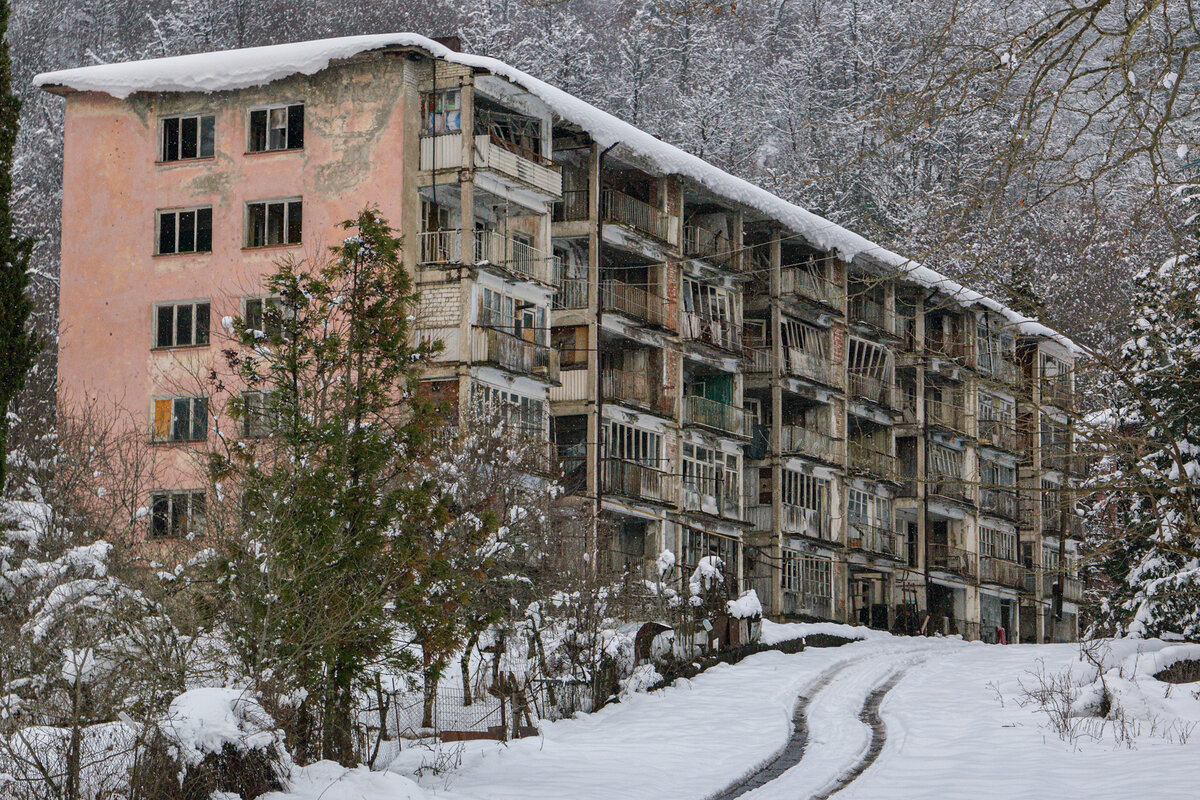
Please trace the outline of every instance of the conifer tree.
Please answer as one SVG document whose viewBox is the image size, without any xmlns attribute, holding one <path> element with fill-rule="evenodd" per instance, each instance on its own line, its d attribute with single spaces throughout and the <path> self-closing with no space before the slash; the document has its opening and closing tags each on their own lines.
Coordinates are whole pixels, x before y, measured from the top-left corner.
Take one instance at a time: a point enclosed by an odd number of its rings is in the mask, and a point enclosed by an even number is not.
<svg viewBox="0 0 1200 800">
<path fill-rule="evenodd" d="M 1125 398 L 1113 415 L 1113 446 L 1095 480 L 1101 496 L 1093 511 L 1093 519 L 1104 523 L 1092 543 L 1103 560 L 1102 568 L 1114 586 L 1101 605 L 1101 627 L 1111 633 L 1150 637 L 1175 632 L 1189 638 L 1200 637 L 1200 311 L 1200 257 L 1182 254 L 1136 277 L 1131 335 L 1119 355 Z"/>
<path fill-rule="evenodd" d="M 0 494 L 4 489 L 7 472 L 8 438 L 10 427 L 9 413 L 13 402 L 25 385 L 26 375 L 32 367 L 40 348 L 38 339 L 28 326 L 33 304 L 27 294 L 29 279 L 29 264 L 33 243 L 31 239 L 17 236 L 11 207 L 12 191 L 13 155 L 18 132 L 20 103 L 11 86 L 11 63 L 6 38 L 9 6 L 6 0 L 0 0 Z"/>
</svg>

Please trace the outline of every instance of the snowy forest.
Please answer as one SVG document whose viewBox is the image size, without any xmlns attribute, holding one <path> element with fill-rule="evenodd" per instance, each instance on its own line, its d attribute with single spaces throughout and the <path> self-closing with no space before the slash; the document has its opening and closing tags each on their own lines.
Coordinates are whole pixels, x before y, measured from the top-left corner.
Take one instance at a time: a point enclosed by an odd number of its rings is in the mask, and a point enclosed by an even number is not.
<svg viewBox="0 0 1200 800">
<path fill-rule="evenodd" d="M 459 713 L 492 713 L 504 739 L 535 732 L 535 722 L 593 711 L 716 665 L 709 617 L 764 625 L 754 594 L 729 597 L 719 558 L 684 573 L 665 550 L 650 577 L 611 574 L 591 560 L 605 522 L 563 498 L 554 476 L 527 482 L 537 450 L 486 413 L 448 426 L 414 388 L 437 343 L 413 344 L 409 324 L 417 299 L 392 228 L 366 205 L 325 262 L 281 262 L 269 281 L 281 304 L 258 322 L 224 320 L 224 368 L 272 408 L 253 407 L 212 374 L 209 391 L 228 395 L 230 418 L 213 422 L 204 548 L 181 563 L 118 545 L 149 514 L 144 499 L 158 468 L 154 450 L 122 411 L 56 395 L 57 284 L 62 185 L 63 99 L 33 88 L 32 76 L 48 70 L 346 35 L 408 31 L 460 40 L 464 51 L 498 57 L 732 173 L 981 291 L 1067 335 L 1081 346 L 1073 436 L 1093 464 L 1070 502 L 1088 521 L 1089 635 L 1200 642 L 1200 443 L 1195 384 L 1200 383 L 1200 242 L 1195 227 L 1200 146 L 1195 55 L 1200 46 L 1191 2 L 980 0 L 476 0 L 472 2 L 147 0 L 28 0 L 12 4 L 7 25 L 12 89 L 22 103 L 11 162 L 13 231 L 29 243 L 29 327 L 37 341 L 12 346 L 34 360 L 26 375 L 8 376 L 0 483 L 0 797 L 33 800 L 231 799 L 286 791 L 299 765 L 334 762 L 351 771 L 402 761 L 407 774 L 439 778 L 461 766 L 461 748 L 401 753 L 400 736 L 438 729 L 442 692 Z M 1137 740 L 1118 702 L 1141 703 L 1148 665 L 1122 672 L 1121 657 L 1085 648 L 1073 651 L 1066 684 L 1039 672 L 1040 689 L 1000 687 L 1043 715 L 1072 746 L 1081 734 L 1070 713 Z M 836 625 L 766 636 L 772 645 L 871 638 Z M 1200 663 L 1200 645 L 1186 645 L 1151 664 Z M 1160 737 L 1185 745 L 1195 724 L 1173 720 Z M 248 445 L 238 437 L 265 419 L 275 427 Z M 1162 705 L 1184 719 L 1186 698 Z"/>
</svg>

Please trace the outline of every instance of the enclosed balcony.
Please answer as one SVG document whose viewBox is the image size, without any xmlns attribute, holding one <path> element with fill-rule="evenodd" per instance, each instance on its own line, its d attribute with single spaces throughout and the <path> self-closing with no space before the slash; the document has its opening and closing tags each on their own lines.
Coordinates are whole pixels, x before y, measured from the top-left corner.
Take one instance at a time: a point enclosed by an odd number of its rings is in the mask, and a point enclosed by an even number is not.
<svg viewBox="0 0 1200 800">
<path fill-rule="evenodd" d="M 549 159 L 489 133 L 478 133 L 472 137 L 473 169 L 492 175 L 501 183 L 509 188 L 531 192 L 546 201 L 562 198 L 562 179 L 561 168 Z M 420 168 L 427 171 L 458 169 L 463 166 L 463 144 L 461 131 L 422 136 L 420 140 Z"/>
<path fill-rule="evenodd" d="M 951 401 L 937 399 L 927 396 L 925 402 L 926 422 L 931 425 L 938 425 L 960 433 L 966 433 L 968 429 L 968 418 L 965 409 Z"/>
<path fill-rule="evenodd" d="M 458 229 L 422 232 L 419 236 L 419 258 L 421 267 L 435 268 L 461 264 L 495 265 L 524 278 L 552 284 L 559 272 L 557 259 L 516 238 L 512 238 L 491 230 L 477 230 L 468 232 L 467 261 L 463 259 L 463 231 Z"/>
<path fill-rule="evenodd" d="M 682 507 L 688 511 L 696 511 L 716 516 L 723 516 L 735 519 L 740 518 L 740 484 L 735 480 L 725 479 L 721 474 L 709 475 L 686 474 L 686 471 L 681 480 Z"/>
<path fill-rule="evenodd" d="M 615 494 L 637 499 L 672 505 L 677 501 L 677 476 L 671 473 L 641 462 L 612 458 L 602 459 L 600 482 L 603 491 L 608 494 Z"/>
<path fill-rule="evenodd" d="M 803 455 L 829 461 L 840 461 L 840 448 L 838 440 L 822 432 L 798 425 L 783 425 L 781 429 L 781 440 L 779 444 L 780 452 L 785 455 Z"/>
<path fill-rule="evenodd" d="M 1015 453 L 1021 452 L 1018 435 L 1013 420 L 987 419 L 978 419 L 978 436 L 979 444 Z"/>
<path fill-rule="evenodd" d="M 900 466 L 898 458 L 888 453 L 873 448 L 867 443 L 850 440 L 846 443 L 850 470 L 869 475 L 881 480 L 899 482 L 900 478 Z"/>
<path fill-rule="evenodd" d="M 605 222 L 619 224 L 672 246 L 679 246 L 679 222 L 678 217 L 673 216 L 643 201 L 617 190 L 605 188 L 601 194 L 601 214 Z"/>
<path fill-rule="evenodd" d="M 847 548 L 898 561 L 903 561 L 907 558 L 903 540 L 900 534 L 892 530 L 863 522 L 850 520 L 847 529 Z"/>
<path fill-rule="evenodd" d="M 471 362 L 478 364 L 489 364 L 514 373 L 534 376 L 555 384 L 559 378 L 558 352 L 551 348 L 535 343 L 495 328 L 477 326 L 472 329 L 471 346 Z"/>
<path fill-rule="evenodd" d="M 685 425 L 694 425 L 706 428 L 738 438 L 752 438 L 751 420 L 744 409 L 699 395 L 685 395 L 683 399 L 683 411 L 682 420 Z"/>
<path fill-rule="evenodd" d="M 831 541 L 831 524 L 828 515 L 813 509 L 785 503 L 781 505 L 781 531 L 786 534 L 798 535 L 826 541 Z M 744 513 L 746 519 L 754 530 L 767 532 L 772 531 L 772 506 L 768 504 L 755 504 L 745 506 Z"/>
<path fill-rule="evenodd" d="M 1014 520 L 1018 519 L 1018 497 L 1015 490 L 1010 490 L 981 487 L 979 493 L 979 506 L 980 512 L 999 516 Z"/>
<path fill-rule="evenodd" d="M 840 371 L 837 365 L 825 358 L 794 348 L 783 348 L 780 369 L 782 375 L 815 381 L 830 386 L 841 386 Z M 755 345 L 746 349 L 745 353 L 748 360 L 747 372 L 752 373 L 769 374 L 771 370 L 771 348 L 756 341 Z"/>
<path fill-rule="evenodd" d="M 780 291 L 783 296 L 795 295 L 814 302 L 837 309 L 841 308 L 844 295 L 842 287 L 837 283 L 825 277 L 815 266 L 787 267 L 780 270 Z"/>
</svg>

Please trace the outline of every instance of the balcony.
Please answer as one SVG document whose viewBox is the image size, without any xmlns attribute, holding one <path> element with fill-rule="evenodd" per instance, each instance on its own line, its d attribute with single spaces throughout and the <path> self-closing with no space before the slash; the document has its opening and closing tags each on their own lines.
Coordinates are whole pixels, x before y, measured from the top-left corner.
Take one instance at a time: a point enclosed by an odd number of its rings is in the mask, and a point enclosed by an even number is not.
<svg viewBox="0 0 1200 800">
<path fill-rule="evenodd" d="M 679 242 L 678 218 L 633 197 L 613 189 L 603 189 L 601 197 L 601 214 L 605 221 L 625 226 L 672 246 L 677 246 Z"/>
<path fill-rule="evenodd" d="M 470 232 L 469 261 L 462 260 L 463 232 L 457 229 L 419 233 L 420 249 L 420 264 L 425 267 L 434 267 L 467 263 L 481 265 L 498 265 L 522 277 L 550 284 L 558 273 L 558 259 L 548 255 L 526 243 L 505 236 L 495 231 L 482 230 Z"/>
<path fill-rule="evenodd" d="M 974 357 L 974 348 L 971 342 L 938 336 L 926 336 L 925 349 L 927 353 L 955 361 L 965 366 L 972 366 Z"/>
<path fill-rule="evenodd" d="M 569 309 L 587 309 L 589 302 L 589 287 L 587 278 L 574 278 L 558 277 L 555 282 L 555 293 L 553 303 L 553 308 L 562 310 Z"/>
<path fill-rule="evenodd" d="M 736 519 L 740 518 L 740 487 L 736 481 L 724 480 L 718 475 L 709 477 L 685 474 L 681 480 L 683 508 L 688 511 L 696 511 L 716 516 L 723 516 Z"/>
<path fill-rule="evenodd" d="M 552 161 L 491 134 L 484 133 L 473 136 L 473 169 L 491 174 L 511 188 L 529 190 L 546 199 L 557 199 L 562 196 L 562 180 L 561 167 Z M 458 169 L 462 167 L 462 132 L 423 136 L 420 140 L 420 170 Z"/>
<path fill-rule="evenodd" d="M 535 376 L 552 383 L 557 383 L 559 378 L 558 352 L 548 347 L 534 343 L 494 328 L 475 326 L 472 331 L 471 346 L 471 362 L 478 364 L 491 364 L 511 372 Z"/>
<path fill-rule="evenodd" d="M 973 498 L 968 485 L 961 477 L 931 473 L 927 480 L 927 495 L 945 498 L 965 503 L 973 503 Z"/>
<path fill-rule="evenodd" d="M 660 381 L 654 380 L 646 373 L 638 373 L 605 367 L 601 371 L 601 381 L 603 396 L 607 402 L 621 402 L 672 417 L 675 412 L 674 398 L 666 394 Z"/>
<path fill-rule="evenodd" d="M 849 296 L 847 315 L 852 322 L 867 325 L 881 331 L 891 334 L 895 334 L 895 327 L 893 315 L 889 314 L 885 305 L 875 300 L 860 294 L 856 295 L 853 294 Z"/>
<path fill-rule="evenodd" d="M 728 319 L 714 319 L 683 311 L 680 315 L 680 335 L 685 340 L 701 342 L 728 351 L 741 352 L 742 348 L 741 328 Z"/>
<path fill-rule="evenodd" d="M 675 475 L 638 462 L 612 458 L 602 459 L 601 468 L 601 488 L 606 493 L 613 494 L 671 505 L 675 503 L 677 494 L 676 490 L 677 484 Z"/>
<path fill-rule="evenodd" d="M 821 432 L 795 425 L 784 425 L 781 429 L 781 440 L 779 444 L 780 452 L 786 454 L 800 454 L 835 462 L 840 461 L 841 456 L 838 440 Z"/>
<path fill-rule="evenodd" d="M 1018 497 L 1016 491 L 981 487 L 979 493 L 979 507 L 981 512 L 1000 516 L 1014 520 L 1018 519 Z"/>
<path fill-rule="evenodd" d="M 590 193 L 586 188 L 579 190 L 566 190 L 562 192 L 562 200 L 554 202 L 552 210 L 552 222 L 587 221 L 590 216 L 589 202 Z"/>
<path fill-rule="evenodd" d="M 1032 591 L 1035 584 L 1040 582 L 1042 597 L 1048 599 L 1054 597 L 1055 589 L 1059 582 L 1059 574 L 1056 569 L 1026 570 L 1026 590 Z M 1082 580 L 1077 577 L 1066 575 L 1063 579 L 1063 601 L 1078 603 L 1083 600 L 1084 586 Z"/>
<path fill-rule="evenodd" d="M 840 372 L 834 363 L 809 353 L 793 348 L 784 348 L 780 368 L 783 375 L 811 380 L 831 386 L 841 386 Z M 747 372 L 769 374 L 771 371 L 771 350 L 769 346 L 756 346 L 745 350 L 749 362 Z"/>
<path fill-rule="evenodd" d="M 871 448 L 861 443 L 848 439 L 847 448 L 850 469 L 859 472 L 863 472 L 885 481 L 899 482 L 900 478 L 899 460 L 895 456 Z"/>
<path fill-rule="evenodd" d="M 811 301 L 841 310 L 844 293 L 841 286 L 802 267 L 788 267 L 781 270 L 780 293 L 785 296 L 794 294 Z"/>
<path fill-rule="evenodd" d="M 975 554 L 960 548 L 938 543 L 929 543 L 928 548 L 929 568 L 951 573 L 966 578 L 973 578 L 977 571 Z"/>
<path fill-rule="evenodd" d="M 900 535 L 895 531 L 851 519 L 847 531 L 847 546 L 851 549 L 882 556 L 895 560 L 902 561 L 906 560 L 905 550 Z"/>
<path fill-rule="evenodd" d="M 1018 563 L 1013 561 L 989 556 L 980 556 L 978 561 L 979 565 L 979 579 L 982 583 L 1024 590 L 1026 586 L 1025 574 L 1026 570 Z"/>
<path fill-rule="evenodd" d="M 980 444 L 1015 453 L 1021 452 L 1018 435 L 1015 429 L 1013 420 L 978 419 L 978 437 Z"/>
<path fill-rule="evenodd" d="M 732 241 L 725 233 L 719 232 L 696 226 L 686 226 L 684 230 L 684 254 L 689 257 L 702 259 L 735 270 L 737 263 L 737 254 L 734 249 Z"/>
<path fill-rule="evenodd" d="M 825 541 L 831 541 L 831 525 L 828 515 L 823 515 L 815 510 L 785 503 L 781 507 L 781 529 L 782 533 L 804 536 Z M 772 532 L 772 506 L 768 504 L 745 505 L 744 518 L 750 523 L 753 530 L 767 532 Z"/>
<path fill-rule="evenodd" d="M 991 352 L 976 349 L 976 369 L 981 375 L 1006 384 L 1013 385 L 1020 383 L 1020 372 L 1018 366 L 1013 362 Z"/>
<path fill-rule="evenodd" d="M 1067 410 L 1074 408 L 1074 397 L 1069 381 L 1058 378 L 1043 378 L 1041 382 L 1041 403 Z"/>
<path fill-rule="evenodd" d="M 852 372 L 848 374 L 849 388 L 849 394 L 889 408 L 895 407 L 895 394 L 893 384 L 863 373 Z"/>
<path fill-rule="evenodd" d="M 741 438 L 750 439 L 752 431 L 750 418 L 742 408 L 722 403 L 699 395 L 688 395 L 683 398 L 683 411 L 682 422 L 686 425 L 696 425 Z"/>
<path fill-rule="evenodd" d="M 665 326 L 667 322 L 667 300 L 642 286 L 609 279 L 601 283 L 601 297 L 603 309 L 607 312 L 620 313 L 633 319 L 657 326 Z"/>
<path fill-rule="evenodd" d="M 927 424 L 938 425 L 962 433 L 966 433 L 968 428 L 967 421 L 967 416 L 963 408 L 950 403 L 927 398 L 925 402 L 926 418 Z"/>
</svg>

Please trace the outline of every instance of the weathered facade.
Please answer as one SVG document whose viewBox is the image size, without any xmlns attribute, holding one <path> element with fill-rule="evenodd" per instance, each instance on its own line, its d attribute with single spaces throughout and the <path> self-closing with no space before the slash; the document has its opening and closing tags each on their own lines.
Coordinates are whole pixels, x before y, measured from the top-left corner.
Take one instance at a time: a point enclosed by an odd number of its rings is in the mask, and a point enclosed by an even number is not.
<svg viewBox="0 0 1200 800">
<path fill-rule="evenodd" d="M 496 61 L 457 54 L 419 36 L 400 34 L 248 51 L 223 81 L 191 78 L 187 58 L 51 73 L 38 81 L 66 97 L 60 382 L 65 391 L 93 390 L 145 409 L 150 433 L 181 454 L 172 480 L 153 500 L 151 535 L 176 536 L 199 507 L 185 455 L 208 436 L 206 399 L 179 387 L 214 357 L 217 319 L 262 309 L 261 280 L 281 255 L 313 252 L 336 234 L 333 226 L 370 202 L 404 234 L 406 258 L 422 293 L 419 333 L 446 345 L 426 380 L 436 396 L 462 407 L 483 402 L 507 410 L 520 429 L 547 442 L 571 491 L 603 513 L 607 562 L 648 571 L 661 550 L 672 550 L 686 574 L 706 555 L 723 558 L 731 590 L 754 588 L 771 616 L 833 619 L 901 630 L 958 632 L 971 638 L 1041 641 L 1074 638 L 1080 589 L 1073 561 L 1081 533 L 1066 492 L 1079 465 L 1071 455 L 1072 345 L 1053 331 L 681 152 Z"/>
</svg>

